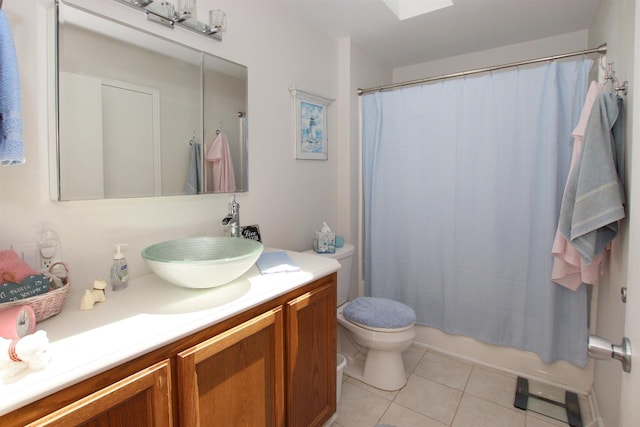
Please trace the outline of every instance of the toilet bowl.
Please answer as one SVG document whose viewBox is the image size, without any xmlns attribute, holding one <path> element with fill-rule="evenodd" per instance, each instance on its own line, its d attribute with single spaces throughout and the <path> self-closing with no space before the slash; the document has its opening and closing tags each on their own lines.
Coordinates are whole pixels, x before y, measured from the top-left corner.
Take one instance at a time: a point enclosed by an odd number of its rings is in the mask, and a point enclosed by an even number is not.
<svg viewBox="0 0 640 427">
<path fill-rule="evenodd" d="M 355 348 L 360 354 L 350 354 L 345 370 L 346 374 L 379 389 L 391 391 L 400 389 L 405 385 L 407 379 L 402 358 L 402 352 L 412 344 L 415 338 L 415 314 L 411 308 L 395 301 L 378 298 L 360 297 L 350 303 L 344 304 L 338 308 L 337 317 L 338 324 L 346 331 L 347 339 L 351 339 L 357 344 Z M 374 309 L 369 314 L 370 318 L 353 320 L 354 314 L 357 315 L 361 307 L 354 308 L 353 304 L 364 303 L 368 305 L 374 301 Z M 383 308 L 390 305 L 394 308 L 398 308 L 406 314 L 403 319 L 398 320 L 397 324 L 387 325 L 389 312 Z"/>
<path fill-rule="evenodd" d="M 345 244 L 343 248 L 337 248 L 335 254 L 319 254 L 339 260 L 341 267 L 337 275 L 337 294 L 338 350 L 346 356 L 347 364 L 344 369 L 345 374 L 379 389 L 393 391 L 401 388 L 407 383 L 402 354 L 415 340 L 415 312 L 409 307 L 398 302 L 383 298 L 359 297 L 347 303 L 351 281 L 351 260 L 354 249 L 353 245 Z M 316 253 L 311 249 L 308 253 Z"/>
</svg>

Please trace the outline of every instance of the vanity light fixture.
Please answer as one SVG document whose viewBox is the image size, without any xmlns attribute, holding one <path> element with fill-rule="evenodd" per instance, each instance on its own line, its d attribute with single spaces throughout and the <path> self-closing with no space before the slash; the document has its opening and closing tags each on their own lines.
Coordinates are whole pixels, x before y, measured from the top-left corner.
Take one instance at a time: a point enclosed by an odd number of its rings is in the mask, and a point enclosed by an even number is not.
<svg viewBox="0 0 640 427">
<path fill-rule="evenodd" d="M 226 15 L 221 9 L 209 10 L 209 26 L 217 29 L 220 31 L 226 31 Z"/>
<path fill-rule="evenodd" d="M 218 10 L 210 12 L 220 12 L 223 16 L 208 24 L 199 21 L 195 16 L 196 8 L 196 0 L 178 0 L 177 8 L 174 3 L 164 0 L 115 0 L 115 1 L 146 11 L 147 19 L 161 24 L 171 28 L 177 26 L 207 36 L 209 36 L 219 41 L 222 40 L 221 32 L 226 31 L 226 15 L 221 11 Z"/>
<path fill-rule="evenodd" d="M 177 22 L 181 22 L 185 20 L 190 18 L 197 19 L 196 14 L 196 0 L 178 0 L 177 7 L 175 14 Z"/>
<path fill-rule="evenodd" d="M 131 3 L 136 6 L 139 7 L 145 7 L 149 5 L 149 4 L 153 2 L 153 0 L 132 0 Z"/>
</svg>

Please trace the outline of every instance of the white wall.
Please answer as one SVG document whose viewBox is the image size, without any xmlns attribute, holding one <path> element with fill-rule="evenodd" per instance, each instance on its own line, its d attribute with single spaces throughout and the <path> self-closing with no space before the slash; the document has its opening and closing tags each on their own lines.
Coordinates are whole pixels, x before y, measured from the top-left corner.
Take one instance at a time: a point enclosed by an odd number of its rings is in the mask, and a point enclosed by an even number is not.
<svg viewBox="0 0 640 427">
<path fill-rule="evenodd" d="M 338 90 L 338 42 L 279 11 L 276 4 L 260 1 L 225 1 L 199 0 L 200 16 L 206 16 L 209 9 L 222 8 L 227 14 L 228 28 L 222 43 L 181 29 L 171 30 L 146 20 L 143 13 L 109 0 L 77 0 L 73 3 L 87 5 L 116 19 L 123 19 L 156 33 L 177 38 L 195 47 L 248 66 L 249 80 L 249 192 L 238 194 L 242 224 L 260 224 L 264 244 L 270 246 L 298 250 L 310 248 L 313 232 L 325 221 L 342 233 L 337 223 L 338 131 L 338 100 L 329 107 L 329 161 L 303 161 L 294 159 L 293 106 L 288 88 L 293 85 L 336 98 Z M 70 264 L 73 288 L 77 291 L 90 285 L 94 279 L 106 276 L 111 262 L 113 244 L 123 242 L 130 244 L 127 253 L 132 277 L 149 272 L 139 254 L 150 243 L 172 238 L 200 235 L 223 235 L 220 221 L 227 212 L 228 195 L 179 196 L 128 200 L 109 200 L 74 202 L 56 202 L 49 199 L 47 132 L 47 94 L 46 7 L 51 0 L 4 1 L 3 10 L 7 15 L 14 35 L 22 85 L 26 165 L 0 168 L 0 249 L 7 249 L 12 243 L 38 240 L 42 225 L 52 226 L 61 237 L 63 258 Z"/>
<path fill-rule="evenodd" d="M 593 23 L 589 30 L 589 44 L 594 45 L 606 42 L 608 46 L 607 62 L 613 62 L 613 68 L 620 81 L 629 80 L 633 85 L 634 43 L 634 22 L 636 1 L 602 0 Z M 628 224 L 623 220 L 618 238 L 613 243 L 607 273 L 599 287 L 596 333 L 616 344 L 621 343 L 624 333 L 625 307 L 620 298 L 620 287 L 627 285 Z M 618 361 L 604 361 L 596 360 L 594 386 L 599 409 L 607 427 L 619 427 L 619 412 L 621 403 L 634 404 L 632 399 L 621 400 L 620 388 L 623 372 Z M 627 138 L 626 142 L 627 152 L 626 159 L 631 159 L 630 151 L 633 146 L 632 123 L 633 112 L 631 108 L 633 99 L 633 89 L 626 97 Z M 630 194 L 629 176 L 633 165 L 626 161 L 627 194 Z M 628 200 L 628 206 L 633 202 Z"/>
<path fill-rule="evenodd" d="M 587 31 L 579 31 L 558 36 L 481 51 L 472 53 L 413 65 L 394 69 L 393 76 L 393 82 L 399 82 L 463 71 L 516 62 L 530 59 L 583 50 L 592 46 L 587 46 Z"/>
<path fill-rule="evenodd" d="M 340 117 L 340 140 L 349 142 L 341 144 L 339 156 L 340 161 L 339 172 L 338 203 L 339 212 L 338 225 L 344 232 L 346 241 L 355 244 L 355 251 L 352 264 L 350 298 L 363 294 L 362 277 L 362 265 L 363 261 L 361 223 L 361 183 L 360 128 L 360 99 L 356 92 L 358 88 L 377 86 L 390 82 L 392 77 L 392 70 L 378 63 L 351 42 L 351 38 L 342 38 L 339 42 L 339 94 L 341 101 L 339 113 Z"/>
</svg>

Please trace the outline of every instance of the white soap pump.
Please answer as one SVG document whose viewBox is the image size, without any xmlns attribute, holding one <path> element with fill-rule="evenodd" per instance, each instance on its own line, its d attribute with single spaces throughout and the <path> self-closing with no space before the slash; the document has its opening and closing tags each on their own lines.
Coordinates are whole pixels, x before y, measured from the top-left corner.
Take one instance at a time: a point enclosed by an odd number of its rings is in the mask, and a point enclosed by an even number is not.
<svg viewBox="0 0 640 427">
<path fill-rule="evenodd" d="M 110 273 L 110 280 L 111 286 L 113 291 L 117 291 L 125 289 L 128 285 L 128 267 L 127 262 L 121 250 L 122 247 L 126 247 L 128 244 L 117 244 L 113 246 L 116 250 L 113 258 L 113 262 Z"/>
</svg>

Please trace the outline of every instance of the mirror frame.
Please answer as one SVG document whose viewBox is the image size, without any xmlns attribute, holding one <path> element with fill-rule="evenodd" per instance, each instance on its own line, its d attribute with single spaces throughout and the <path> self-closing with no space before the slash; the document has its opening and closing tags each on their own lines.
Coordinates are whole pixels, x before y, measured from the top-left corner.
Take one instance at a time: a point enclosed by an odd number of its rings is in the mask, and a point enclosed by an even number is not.
<svg viewBox="0 0 640 427">
<path fill-rule="evenodd" d="M 150 195 L 126 197 L 79 197 L 75 198 L 65 197 L 62 182 L 61 144 L 60 123 L 60 75 L 61 65 L 60 8 L 71 8 L 117 25 L 143 33 L 147 36 L 159 39 L 163 43 L 171 43 L 200 55 L 200 116 L 199 135 L 194 134 L 202 145 L 202 154 L 201 169 L 205 168 L 208 163 L 205 159 L 205 144 L 210 142 L 207 133 L 221 126 L 214 123 L 205 123 L 204 117 L 206 109 L 205 95 L 206 64 L 208 58 L 236 67 L 244 68 L 244 111 L 234 112 L 239 121 L 238 128 L 242 142 L 238 150 L 242 154 L 234 163 L 241 170 L 239 174 L 241 187 L 229 192 L 234 193 L 248 192 L 248 139 L 247 135 L 248 83 L 248 67 L 210 53 L 196 49 L 179 40 L 163 36 L 143 28 L 137 27 L 122 19 L 116 19 L 71 3 L 56 0 L 49 7 L 47 13 L 47 60 L 48 68 L 47 83 L 49 96 L 47 96 L 49 148 L 49 184 L 50 199 L 58 201 L 103 200 L 110 199 L 163 197 L 193 195 L 187 193 Z M 204 180 L 204 172 L 201 172 L 202 190 L 195 195 L 218 194 L 226 194 L 222 192 L 206 191 Z"/>
</svg>

